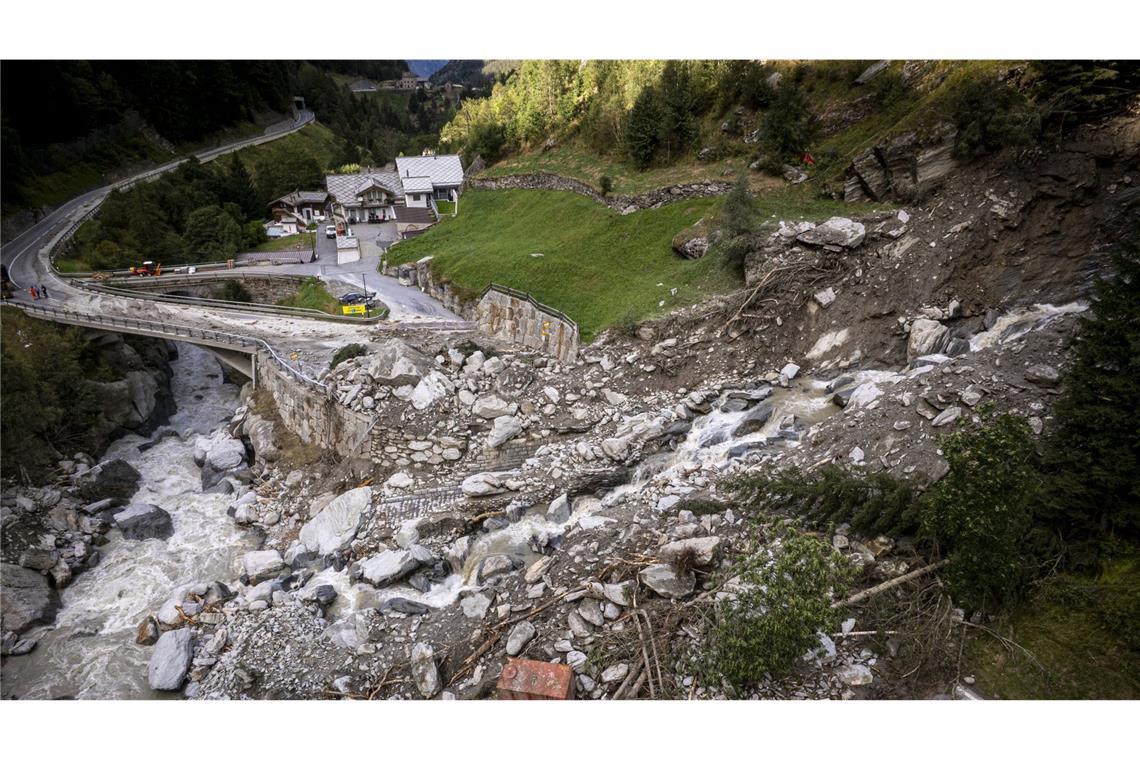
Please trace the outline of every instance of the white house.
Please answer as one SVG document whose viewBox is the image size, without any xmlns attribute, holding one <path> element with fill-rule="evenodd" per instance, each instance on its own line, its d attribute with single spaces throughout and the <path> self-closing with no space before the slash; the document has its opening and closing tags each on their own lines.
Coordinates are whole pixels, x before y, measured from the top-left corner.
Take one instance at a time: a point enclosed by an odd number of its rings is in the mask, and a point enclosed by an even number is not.
<svg viewBox="0 0 1140 760">
<path fill-rule="evenodd" d="M 425 178 L 430 182 L 432 197 L 436 200 L 456 201 L 461 192 L 464 179 L 463 166 L 457 154 L 405 157 L 396 158 L 396 168 L 401 182 L 406 186 L 408 181 Z M 425 183 L 417 182 L 416 187 L 426 187 Z"/>
<path fill-rule="evenodd" d="M 429 155 L 424 156 L 396 158 L 396 172 L 368 170 L 358 174 L 330 175 L 325 178 L 334 219 L 345 224 L 395 221 L 401 233 L 409 229 L 422 229 L 438 220 L 437 201 L 457 201 L 462 189 L 465 174 L 458 155 Z"/>
</svg>

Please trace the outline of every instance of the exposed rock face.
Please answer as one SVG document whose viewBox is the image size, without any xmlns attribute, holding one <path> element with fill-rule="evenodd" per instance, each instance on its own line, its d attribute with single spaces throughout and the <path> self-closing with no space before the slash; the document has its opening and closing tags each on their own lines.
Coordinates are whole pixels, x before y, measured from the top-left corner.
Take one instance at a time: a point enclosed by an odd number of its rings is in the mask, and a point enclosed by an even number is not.
<svg viewBox="0 0 1140 760">
<path fill-rule="evenodd" d="M 57 593 L 50 586 L 46 577 L 36 571 L 13 564 L 4 563 L 0 568 L 0 614 L 3 630 L 19 634 L 36 625 L 51 623 L 60 605 Z"/>
<path fill-rule="evenodd" d="M 156 538 L 165 540 L 173 534 L 173 526 L 172 519 L 169 513 L 155 505 L 139 502 L 131 505 L 115 514 L 114 519 L 116 525 L 121 531 L 124 538 L 132 540 L 140 540 Z"/>
<path fill-rule="evenodd" d="M 672 240 L 672 248 L 675 253 L 685 259 L 699 259 L 707 253 L 710 245 L 710 237 L 706 222 L 703 218 L 693 225 L 678 232 Z"/>
<path fill-rule="evenodd" d="M 193 654 L 192 628 L 185 627 L 163 633 L 156 643 L 149 663 L 148 677 L 150 688 L 157 690 L 176 690 L 180 688 L 191 665 Z"/>
<path fill-rule="evenodd" d="M 366 486 L 345 492 L 332 501 L 301 529 L 299 538 L 308 550 L 323 556 L 345 549 L 351 544 L 371 503 L 372 489 Z"/>
<path fill-rule="evenodd" d="M 930 138 L 920 139 L 916 133 L 905 134 L 867 150 L 855 159 L 849 168 L 843 196 L 847 201 L 895 199 L 908 202 L 917 200 L 941 184 L 942 180 L 958 165 L 953 156 L 957 134 L 951 125 L 943 125 Z"/>
</svg>

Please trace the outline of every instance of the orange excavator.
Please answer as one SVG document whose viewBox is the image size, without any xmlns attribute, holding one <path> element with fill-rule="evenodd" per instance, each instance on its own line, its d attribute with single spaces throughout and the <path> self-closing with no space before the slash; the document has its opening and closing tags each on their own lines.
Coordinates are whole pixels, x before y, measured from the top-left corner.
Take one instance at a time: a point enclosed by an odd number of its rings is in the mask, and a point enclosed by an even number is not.
<svg viewBox="0 0 1140 760">
<path fill-rule="evenodd" d="M 157 265 L 152 261 L 144 261 L 140 267 L 130 267 L 129 271 L 132 276 L 159 276 L 161 273 L 161 263 Z"/>
</svg>

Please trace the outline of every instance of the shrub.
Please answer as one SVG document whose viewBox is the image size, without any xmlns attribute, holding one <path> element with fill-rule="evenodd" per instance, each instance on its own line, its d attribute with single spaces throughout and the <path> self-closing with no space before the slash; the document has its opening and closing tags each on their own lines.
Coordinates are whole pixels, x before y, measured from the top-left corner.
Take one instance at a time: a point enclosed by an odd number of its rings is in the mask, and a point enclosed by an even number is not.
<svg viewBox="0 0 1140 760">
<path fill-rule="evenodd" d="M 1039 133 L 1040 121 L 1036 108 L 1016 89 L 996 79 L 985 78 L 972 81 L 963 87 L 952 105 L 953 119 L 959 131 L 955 151 L 961 157 L 972 158 L 1005 147 L 1013 147 L 1027 144 L 1033 141 Z"/>
<path fill-rule="evenodd" d="M 758 682 L 767 674 L 780 675 L 789 671 L 800 656 L 818 644 L 817 631 L 834 629 L 840 612 L 831 608 L 832 600 L 846 593 L 851 571 L 845 560 L 827 544 L 812 536 L 788 534 L 782 541 L 773 561 L 764 550 L 754 551 L 744 563 L 740 577 L 744 588 L 733 600 L 719 605 L 712 635 L 710 667 L 733 686 L 744 687 Z"/>
<path fill-rule="evenodd" d="M 619 332 L 629 338 L 635 338 L 637 335 L 639 324 L 637 320 L 635 311 L 631 309 L 624 313 L 617 326 Z"/>
<path fill-rule="evenodd" d="M 368 350 L 363 345 L 356 343 L 352 343 L 343 346 L 334 353 L 330 363 L 330 369 L 334 369 L 338 365 L 346 360 L 366 355 Z"/>
<path fill-rule="evenodd" d="M 837 466 L 826 466 L 814 474 L 795 469 L 780 470 L 771 474 L 757 473 L 743 475 L 729 482 L 728 489 L 738 503 L 747 510 L 786 510 L 820 527 L 847 521 L 856 532 L 867 535 L 895 535 L 915 533 L 919 526 L 917 488 L 913 482 L 884 473 L 851 472 Z"/>
<path fill-rule="evenodd" d="M 613 179 L 607 175 L 602 175 L 599 180 L 600 189 L 603 196 L 607 196 L 612 191 L 613 185 Z"/>
<path fill-rule="evenodd" d="M 807 148 L 817 132 L 817 122 L 809 107 L 806 99 L 798 87 L 792 82 L 785 82 L 779 86 L 770 106 L 764 115 L 762 126 L 761 143 L 765 149 L 779 159 L 798 159 Z"/>
<path fill-rule="evenodd" d="M 935 541 L 949 559 L 946 577 L 951 594 L 958 603 L 971 609 L 978 609 L 991 603 L 1002 604 L 1015 595 L 1030 576 L 1032 550 L 1029 536 L 1032 523 L 1031 509 L 1038 492 L 1039 475 L 1034 466 L 1035 453 L 1028 425 L 1023 418 L 1004 413 L 986 424 L 950 435 L 943 443 L 943 453 L 950 466 L 950 472 L 932 487 L 922 499 L 921 527 L 923 534 Z"/>
</svg>

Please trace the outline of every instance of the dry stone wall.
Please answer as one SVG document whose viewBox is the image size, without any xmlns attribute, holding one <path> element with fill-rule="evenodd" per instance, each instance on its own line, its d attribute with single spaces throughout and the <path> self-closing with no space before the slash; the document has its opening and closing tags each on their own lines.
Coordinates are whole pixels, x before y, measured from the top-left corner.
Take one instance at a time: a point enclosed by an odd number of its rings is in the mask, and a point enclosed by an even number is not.
<svg viewBox="0 0 1140 760">
<path fill-rule="evenodd" d="M 674 202 L 690 199 L 717 196 L 727 193 L 731 188 L 731 183 L 710 181 L 674 185 L 635 195 L 621 195 L 605 196 L 589 185 L 579 180 L 559 175 L 543 173 L 534 173 L 491 178 L 467 179 L 467 187 L 476 189 L 497 190 L 520 189 L 566 191 L 577 193 L 624 214 L 632 213 L 639 210 L 655 208 Z"/>
<path fill-rule="evenodd" d="M 526 349 L 538 350 L 565 363 L 572 363 L 577 360 L 579 341 L 579 332 L 577 324 L 563 313 L 542 305 L 526 294 L 507 288 L 493 286 L 485 292 L 476 309 L 476 320 L 480 330 L 489 335 Z"/>
</svg>

